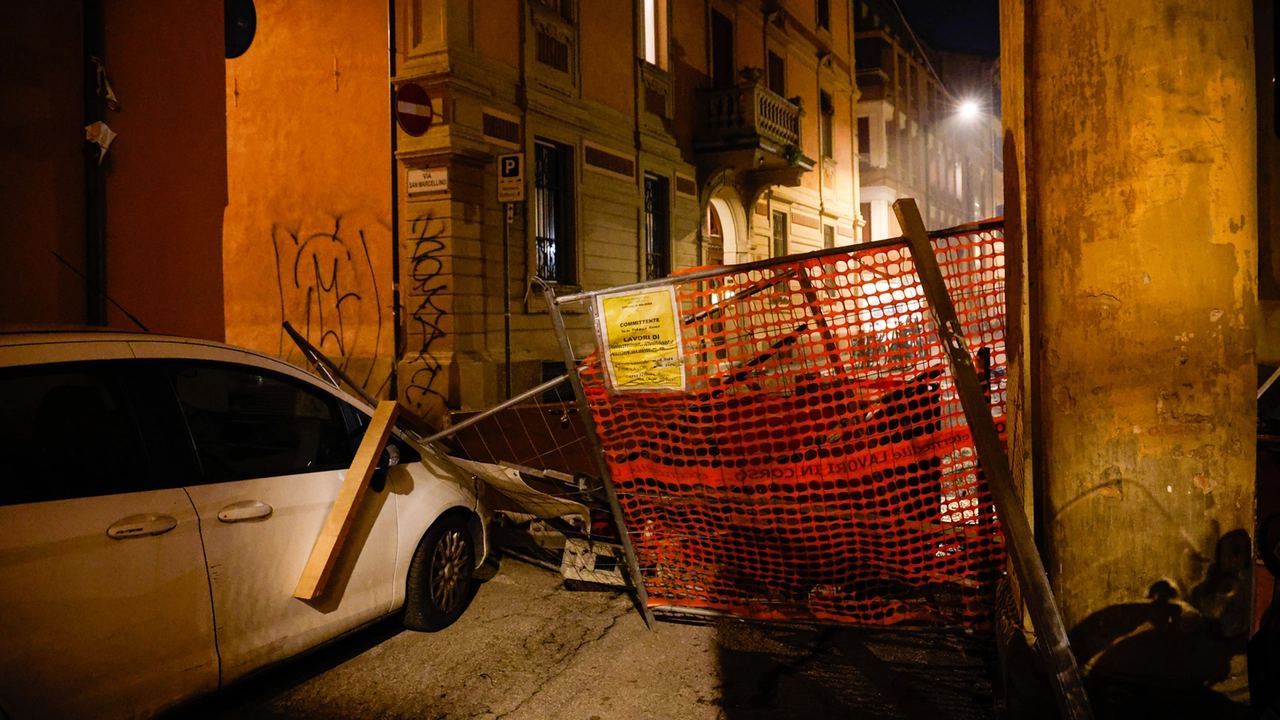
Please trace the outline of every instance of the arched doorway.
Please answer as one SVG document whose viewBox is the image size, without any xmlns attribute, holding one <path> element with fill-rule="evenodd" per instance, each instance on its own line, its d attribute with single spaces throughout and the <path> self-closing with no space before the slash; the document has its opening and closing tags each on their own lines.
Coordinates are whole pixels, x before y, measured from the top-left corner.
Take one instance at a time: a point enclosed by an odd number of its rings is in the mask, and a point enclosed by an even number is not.
<svg viewBox="0 0 1280 720">
<path fill-rule="evenodd" d="M 733 264 L 745 262 L 748 258 L 746 214 L 735 191 L 723 186 L 712 194 L 707 203 L 703 223 L 703 264 L 709 265 L 722 264 Z"/>
<path fill-rule="evenodd" d="M 721 218 L 721 214 L 714 202 L 708 202 L 704 219 L 703 236 L 704 240 L 703 265 L 720 265 L 725 264 L 724 255 L 724 222 Z"/>
</svg>

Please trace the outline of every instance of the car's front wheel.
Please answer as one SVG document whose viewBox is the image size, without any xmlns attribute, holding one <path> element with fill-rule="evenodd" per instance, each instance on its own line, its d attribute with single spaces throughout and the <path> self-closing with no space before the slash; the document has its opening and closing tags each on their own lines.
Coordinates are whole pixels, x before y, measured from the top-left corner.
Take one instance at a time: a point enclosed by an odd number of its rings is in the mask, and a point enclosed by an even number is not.
<svg viewBox="0 0 1280 720">
<path fill-rule="evenodd" d="M 473 540 L 464 518 L 459 514 L 449 514 L 437 521 L 426 534 L 417 549 L 408 572 L 404 625 L 412 630 L 433 631 L 444 629 L 458 619 L 469 604 L 474 593 L 475 548 Z"/>
</svg>

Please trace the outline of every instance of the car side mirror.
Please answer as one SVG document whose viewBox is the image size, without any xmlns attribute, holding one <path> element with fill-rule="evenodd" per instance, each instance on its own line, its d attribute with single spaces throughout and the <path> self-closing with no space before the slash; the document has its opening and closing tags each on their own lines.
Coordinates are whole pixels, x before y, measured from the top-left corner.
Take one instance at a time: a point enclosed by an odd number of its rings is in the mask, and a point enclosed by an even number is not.
<svg viewBox="0 0 1280 720">
<path fill-rule="evenodd" d="M 386 480 L 389 468 L 399 464 L 400 458 L 400 453 L 398 448 L 393 444 L 388 443 L 379 459 L 370 480 L 370 488 L 377 492 L 382 492 L 386 484 Z"/>
<path fill-rule="evenodd" d="M 385 470 L 391 467 L 398 465 L 400 461 L 400 454 L 399 450 L 394 444 L 388 443 L 384 449 L 375 468 L 377 470 Z"/>
</svg>

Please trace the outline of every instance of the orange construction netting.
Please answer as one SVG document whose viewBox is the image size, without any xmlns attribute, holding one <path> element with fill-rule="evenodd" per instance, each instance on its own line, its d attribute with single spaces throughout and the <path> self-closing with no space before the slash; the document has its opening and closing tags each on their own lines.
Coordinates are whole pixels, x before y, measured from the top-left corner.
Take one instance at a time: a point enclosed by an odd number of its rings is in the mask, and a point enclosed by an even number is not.
<svg viewBox="0 0 1280 720">
<path fill-rule="evenodd" d="M 995 585 L 1004 569 L 1003 538 L 922 287 L 905 242 L 899 245 L 788 259 L 743 272 L 727 265 L 722 276 L 689 281 L 672 278 L 680 305 L 687 391 L 616 394 L 609 389 L 597 354 L 582 362 L 580 373 L 652 605 L 703 608 L 766 619 L 817 619 L 876 625 L 912 620 L 984 624 L 993 606 Z M 1003 224 L 995 220 L 933 237 L 935 250 L 1000 431 L 1004 428 L 1005 317 Z"/>
</svg>

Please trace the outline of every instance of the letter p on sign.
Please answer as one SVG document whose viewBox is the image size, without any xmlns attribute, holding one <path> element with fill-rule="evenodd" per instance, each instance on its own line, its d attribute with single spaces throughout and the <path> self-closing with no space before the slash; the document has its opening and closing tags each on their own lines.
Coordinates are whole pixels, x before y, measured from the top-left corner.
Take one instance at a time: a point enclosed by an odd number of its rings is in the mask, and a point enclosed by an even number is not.
<svg viewBox="0 0 1280 720">
<path fill-rule="evenodd" d="M 498 157 L 499 170 L 498 187 L 498 200 L 505 203 L 516 202 L 523 202 L 525 198 L 524 159 L 523 154 L 506 154 Z"/>
</svg>

